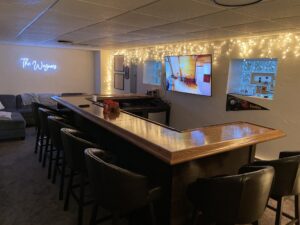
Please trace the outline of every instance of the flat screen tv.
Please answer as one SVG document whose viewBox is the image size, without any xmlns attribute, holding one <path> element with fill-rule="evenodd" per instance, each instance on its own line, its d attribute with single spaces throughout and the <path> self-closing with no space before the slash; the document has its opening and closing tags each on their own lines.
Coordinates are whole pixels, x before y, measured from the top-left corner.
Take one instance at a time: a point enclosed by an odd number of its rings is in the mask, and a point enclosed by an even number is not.
<svg viewBox="0 0 300 225">
<path fill-rule="evenodd" d="M 183 55 L 181 56 L 166 56 L 165 59 L 166 83 L 166 89 L 169 91 L 175 91 L 180 92 L 200 95 L 207 96 L 211 96 L 212 68 L 212 55 Z"/>
</svg>

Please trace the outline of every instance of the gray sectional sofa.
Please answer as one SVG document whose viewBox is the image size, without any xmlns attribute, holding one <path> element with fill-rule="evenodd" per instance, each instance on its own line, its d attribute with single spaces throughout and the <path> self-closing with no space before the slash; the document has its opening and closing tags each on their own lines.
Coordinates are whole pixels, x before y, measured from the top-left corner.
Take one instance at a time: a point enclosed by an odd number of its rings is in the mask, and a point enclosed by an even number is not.
<svg viewBox="0 0 300 225">
<path fill-rule="evenodd" d="M 0 116 L 0 140 L 13 139 L 22 138 L 20 139 L 25 139 L 25 127 L 34 125 L 34 116 L 32 110 L 32 105 L 31 107 L 32 102 L 37 102 L 43 105 L 51 107 L 55 107 L 57 103 L 50 98 L 55 95 L 60 96 L 64 96 L 81 95 L 84 93 L 61 93 L 63 94 L 47 93 L 36 94 L 34 93 L 25 93 L 16 96 L 12 95 L 0 95 L 0 101 L 5 108 L 0 111 L 8 112 L 12 112 L 11 119 L 4 118 Z"/>
<path fill-rule="evenodd" d="M 26 123 L 23 117 L 16 107 L 16 97 L 13 95 L 0 95 L 0 101 L 5 108 L 1 110 L 0 111 L 11 112 L 11 119 L 3 118 L 0 117 L 0 140 L 17 138 L 24 139 L 25 137 L 25 131 Z"/>
<path fill-rule="evenodd" d="M 25 131 L 26 125 L 30 126 L 34 125 L 34 119 L 32 111 L 31 102 L 35 101 L 48 106 L 52 106 L 56 104 L 51 98 L 53 96 L 57 94 L 40 94 L 26 93 L 28 94 L 16 95 L 18 96 L 10 95 L 0 95 L 0 101 L 5 108 L 0 111 L 11 112 L 11 119 L 0 117 L 0 140 L 13 139 L 25 139 Z"/>
</svg>

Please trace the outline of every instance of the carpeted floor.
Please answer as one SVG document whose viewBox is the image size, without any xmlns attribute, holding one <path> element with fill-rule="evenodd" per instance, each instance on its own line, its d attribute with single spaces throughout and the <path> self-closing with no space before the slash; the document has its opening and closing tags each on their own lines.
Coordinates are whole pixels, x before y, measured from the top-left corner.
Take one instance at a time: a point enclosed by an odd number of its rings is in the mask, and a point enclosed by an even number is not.
<svg viewBox="0 0 300 225">
<path fill-rule="evenodd" d="M 58 200 L 58 186 L 51 183 L 47 178 L 47 169 L 43 169 L 37 159 L 37 155 L 33 153 L 34 149 L 35 132 L 33 128 L 27 128 L 27 138 L 23 140 L 0 142 L 0 225 L 76 225 L 77 211 L 77 206 L 71 199 L 69 211 L 63 211 L 63 202 Z M 275 217 L 275 213 L 267 209 L 261 221 L 261 225 L 269 225 L 274 224 Z M 293 203 L 291 199 L 285 201 L 285 211 L 293 213 Z M 84 224 L 89 224 L 90 209 L 85 210 Z M 286 224 L 288 220 L 284 218 L 282 224 Z"/>
</svg>

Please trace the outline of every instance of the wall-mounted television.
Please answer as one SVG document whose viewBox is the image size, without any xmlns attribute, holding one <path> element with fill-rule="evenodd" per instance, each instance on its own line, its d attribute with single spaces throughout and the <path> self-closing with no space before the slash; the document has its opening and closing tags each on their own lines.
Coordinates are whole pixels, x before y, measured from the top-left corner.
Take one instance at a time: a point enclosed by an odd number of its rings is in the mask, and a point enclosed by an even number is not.
<svg viewBox="0 0 300 225">
<path fill-rule="evenodd" d="M 212 55 L 182 55 L 180 56 L 166 56 L 165 59 L 166 83 L 166 89 L 169 91 L 175 91 L 180 92 L 200 95 L 207 96 L 211 96 L 212 68 Z"/>
</svg>

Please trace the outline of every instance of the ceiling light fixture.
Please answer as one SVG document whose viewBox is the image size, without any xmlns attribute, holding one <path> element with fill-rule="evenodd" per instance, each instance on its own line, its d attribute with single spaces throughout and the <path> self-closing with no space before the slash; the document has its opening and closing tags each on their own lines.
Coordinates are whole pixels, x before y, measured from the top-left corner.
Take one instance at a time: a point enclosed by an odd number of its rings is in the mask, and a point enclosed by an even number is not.
<svg viewBox="0 0 300 225">
<path fill-rule="evenodd" d="M 221 6 L 230 7 L 238 7 L 250 5 L 258 3 L 262 1 L 263 0 L 211 0 L 216 4 Z"/>
<path fill-rule="evenodd" d="M 66 40 L 61 39 L 57 40 L 58 43 L 65 44 L 73 44 L 73 42 L 69 40 Z"/>
</svg>

